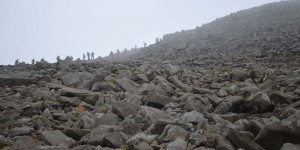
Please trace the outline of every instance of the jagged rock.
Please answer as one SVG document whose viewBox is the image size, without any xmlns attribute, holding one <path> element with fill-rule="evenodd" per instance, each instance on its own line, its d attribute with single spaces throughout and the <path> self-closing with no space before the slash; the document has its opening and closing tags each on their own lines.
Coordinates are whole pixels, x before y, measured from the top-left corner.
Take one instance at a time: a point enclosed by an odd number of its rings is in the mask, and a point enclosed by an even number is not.
<svg viewBox="0 0 300 150">
<path fill-rule="evenodd" d="M 283 145 L 280 150 L 299 150 L 300 149 L 300 145 L 296 145 L 289 143 L 287 143 Z"/>
<path fill-rule="evenodd" d="M 38 80 L 39 79 L 33 78 L 21 78 L 5 77 L 0 77 L 0 87 L 4 87 L 5 85 L 10 87 L 15 86 L 20 86 L 25 85 L 36 84 Z"/>
<path fill-rule="evenodd" d="M 170 117 L 165 112 L 158 109 L 146 106 L 141 106 L 141 107 L 137 114 L 135 118 L 135 121 L 138 123 L 142 123 L 143 125 L 142 129 L 146 129 L 147 128 L 152 124 L 156 122 L 160 119 L 169 119 Z"/>
<path fill-rule="evenodd" d="M 133 103 L 122 101 L 118 102 L 116 102 L 112 104 L 112 111 L 116 114 L 123 119 L 125 119 L 127 116 L 132 115 L 134 117 L 135 117 L 140 109 L 140 106 Z"/>
<path fill-rule="evenodd" d="M 103 144 L 105 147 L 116 148 L 121 148 L 121 147 L 124 143 L 124 139 L 123 139 L 121 134 L 118 132 L 112 132 L 114 133 L 109 133 L 104 135 L 103 140 Z"/>
<path fill-rule="evenodd" d="M 62 132 L 57 130 L 55 131 L 42 131 L 42 137 L 45 142 L 46 143 L 52 146 L 62 146 L 69 147 L 74 144 L 76 143 L 76 141 L 62 133 Z"/>
<path fill-rule="evenodd" d="M 76 73 L 67 73 L 66 75 L 62 76 L 62 81 L 65 86 L 70 86 L 77 87 L 81 81 L 81 79 L 80 79 L 78 74 Z"/>
<path fill-rule="evenodd" d="M 218 105 L 222 102 L 224 101 L 224 99 L 219 97 L 215 95 L 210 95 L 206 96 L 208 97 L 212 104 L 217 106 Z"/>
<path fill-rule="evenodd" d="M 178 126 L 174 125 L 170 125 L 172 124 L 168 125 L 167 125 L 162 133 L 159 138 L 160 141 L 164 142 L 168 142 L 173 141 L 178 137 L 182 138 L 183 139 L 187 139 L 188 135 L 189 135 L 187 131 L 184 129 Z"/>
<path fill-rule="evenodd" d="M 296 114 L 295 113 L 297 110 L 298 109 L 292 108 L 286 108 L 278 117 L 281 119 L 287 119 L 289 116 L 290 118 L 291 119 L 295 118 L 294 117 L 290 117 L 291 115 L 293 115 L 294 116 L 296 116 Z M 295 115 L 294 115 L 292 114 L 295 114 Z"/>
<path fill-rule="evenodd" d="M 90 144 L 95 146 L 98 145 L 102 145 L 103 143 L 103 139 L 104 135 L 106 135 L 108 133 L 116 132 L 120 132 L 121 130 L 122 129 L 118 126 L 106 125 L 99 125 L 99 126 L 93 129 L 90 134 L 86 135 L 87 136 L 82 137 L 80 141 L 84 143 Z"/>
<path fill-rule="evenodd" d="M 149 81 L 146 74 L 138 74 L 137 77 L 145 82 L 149 82 Z"/>
<path fill-rule="evenodd" d="M 144 142 L 139 142 L 139 143 L 130 147 L 131 149 L 138 150 L 153 150 L 153 149 L 148 143 Z"/>
<path fill-rule="evenodd" d="M 65 128 L 63 132 L 65 134 L 75 140 L 79 141 L 82 137 L 91 132 L 91 130 L 85 129 L 68 128 Z"/>
<path fill-rule="evenodd" d="M 162 109 L 164 106 L 166 104 L 175 102 L 175 100 L 171 97 L 166 96 L 158 94 L 150 93 L 149 93 L 147 97 L 147 106 L 150 106 L 155 108 Z"/>
<path fill-rule="evenodd" d="M 189 91 L 190 90 L 188 86 L 189 85 L 184 84 L 183 82 L 178 79 L 178 76 L 172 76 L 168 78 L 169 81 L 174 84 L 182 90 L 187 91 Z"/>
<path fill-rule="evenodd" d="M 183 139 L 179 137 L 175 139 L 176 140 L 172 142 L 167 145 L 167 149 L 170 150 L 186 150 L 187 146 L 187 141 L 186 141 Z"/>
<path fill-rule="evenodd" d="M 300 132 L 299 121 L 282 121 L 280 122 L 276 122 L 272 124 L 268 125 L 265 126 L 260 133 L 256 136 L 255 141 L 255 142 L 259 144 L 263 147 L 267 149 L 280 149 L 284 143 L 290 143 L 299 144 L 300 142 Z"/>
<path fill-rule="evenodd" d="M 95 119 L 88 116 L 83 116 L 79 118 L 78 127 L 82 128 L 83 129 L 92 129 L 94 127 Z"/>
<path fill-rule="evenodd" d="M 218 91 L 217 95 L 221 97 L 225 97 L 229 95 L 229 94 L 226 89 L 222 88 Z"/>
<path fill-rule="evenodd" d="M 185 122 L 192 123 L 196 124 L 201 121 L 204 121 L 205 119 L 202 114 L 199 113 L 199 112 L 192 110 L 194 111 L 188 112 L 186 113 L 181 116 L 180 119 Z"/>
<path fill-rule="evenodd" d="M 63 146 L 37 146 L 32 150 L 72 150 L 70 148 Z"/>
<path fill-rule="evenodd" d="M 260 132 L 264 127 L 265 126 L 258 121 L 256 120 L 250 120 L 249 122 L 250 126 L 250 130 L 254 135 L 258 135 Z"/>
<path fill-rule="evenodd" d="M 80 145 L 75 147 L 71 148 L 74 150 L 96 150 L 96 147 L 91 145 Z"/>
<path fill-rule="evenodd" d="M 151 133 L 154 134 L 160 134 L 158 135 L 162 134 L 162 133 L 167 125 L 171 124 L 174 125 L 179 126 L 184 129 L 188 131 L 192 130 L 193 126 L 194 125 L 190 123 L 180 122 L 182 121 L 178 121 L 164 120 L 160 119 L 152 126 L 153 128 L 151 129 Z"/>
<path fill-rule="evenodd" d="M 194 87 L 193 86 L 192 93 L 197 94 L 212 94 L 210 95 L 214 94 L 214 91 L 209 89 L 204 88 L 200 88 Z"/>
<path fill-rule="evenodd" d="M 14 128 L 10 130 L 9 129 L 9 133 L 8 131 L 10 137 L 19 136 L 32 134 L 31 133 L 35 130 L 31 127 L 22 127 L 18 128 Z"/>
<path fill-rule="evenodd" d="M 63 89 L 62 87 L 61 94 L 62 96 L 73 97 L 80 97 L 84 95 L 91 95 L 96 94 L 98 93 L 94 93 L 89 91 L 79 89 L 64 87 Z"/>
<path fill-rule="evenodd" d="M 282 93 L 278 91 L 277 91 L 273 93 L 272 93 L 269 98 L 270 98 L 270 100 L 273 104 L 277 105 L 278 104 L 290 104 L 293 102 L 285 96 L 284 93 Z"/>
<path fill-rule="evenodd" d="M 123 79 L 113 79 L 112 81 L 120 87 L 122 91 L 126 92 L 127 91 L 131 93 L 133 93 L 138 89 L 139 85 L 133 81 L 125 77 L 121 78 Z"/>
<path fill-rule="evenodd" d="M 239 132 L 233 129 L 230 129 L 230 131 L 228 137 L 231 143 L 232 143 L 238 148 L 240 148 L 250 150 L 265 150 L 265 149 L 244 135 L 239 133 Z"/>
<path fill-rule="evenodd" d="M 216 138 L 216 144 L 215 148 L 218 150 L 235 150 L 235 147 L 225 138 L 219 135 L 214 135 Z"/>
<path fill-rule="evenodd" d="M 96 118 L 95 120 L 94 127 L 96 127 L 100 125 L 117 125 L 118 123 L 118 116 L 116 114 L 112 113 L 108 113 L 104 114 L 99 114 L 97 115 L 96 113 Z"/>
<path fill-rule="evenodd" d="M 272 104 L 270 100 L 268 95 L 262 92 L 259 92 L 253 95 L 252 95 L 246 99 L 243 106 L 244 106 L 245 109 L 246 107 L 246 111 L 251 112 L 264 112 L 272 110 Z"/>
</svg>

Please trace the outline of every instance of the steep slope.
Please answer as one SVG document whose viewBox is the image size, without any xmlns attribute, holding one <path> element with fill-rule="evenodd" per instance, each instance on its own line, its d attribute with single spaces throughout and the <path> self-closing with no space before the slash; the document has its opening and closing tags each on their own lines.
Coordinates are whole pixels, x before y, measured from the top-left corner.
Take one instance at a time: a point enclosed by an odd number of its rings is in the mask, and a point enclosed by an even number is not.
<svg viewBox="0 0 300 150">
<path fill-rule="evenodd" d="M 139 57 L 151 59 L 157 58 L 165 60 L 166 59 L 178 59 L 186 56 L 191 57 L 201 54 L 214 53 L 232 54 L 233 53 L 254 54 L 257 56 L 263 57 L 269 54 L 280 54 L 284 52 L 290 52 L 299 53 L 300 45 L 300 1 L 290 1 L 286 2 L 280 2 L 268 4 L 250 9 L 240 11 L 214 21 L 192 30 L 183 31 L 170 34 L 164 35 L 162 41 L 152 45 L 142 50 L 134 57 Z"/>
</svg>

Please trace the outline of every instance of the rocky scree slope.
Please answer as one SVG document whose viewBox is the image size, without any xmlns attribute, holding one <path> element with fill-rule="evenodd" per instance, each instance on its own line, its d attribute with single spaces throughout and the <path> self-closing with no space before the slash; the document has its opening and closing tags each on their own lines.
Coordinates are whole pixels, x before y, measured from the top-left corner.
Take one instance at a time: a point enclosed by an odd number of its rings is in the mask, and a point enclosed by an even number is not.
<svg viewBox="0 0 300 150">
<path fill-rule="evenodd" d="M 300 53 L 300 1 L 287 1 L 268 4 L 254 8 L 233 13 L 225 17 L 217 19 L 211 23 L 205 24 L 192 30 L 183 31 L 170 34 L 164 35 L 163 40 L 144 49 L 137 55 L 135 57 L 146 59 L 175 59 L 176 61 L 179 59 L 186 59 L 200 55 L 200 54 L 205 55 L 209 53 L 218 53 L 227 54 L 238 53 L 240 54 L 259 57 L 265 57 L 270 54 L 275 56 L 280 55 L 289 55 L 293 56 L 293 53 Z"/>
<path fill-rule="evenodd" d="M 299 149 L 300 139 L 300 56 L 295 52 L 290 58 L 282 53 L 279 55 L 255 53 L 229 53 L 218 54 L 213 52 L 193 57 L 187 54 L 177 58 L 175 62 L 162 55 L 163 60 L 150 60 L 158 53 L 166 54 L 162 51 L 153 49 L 157 47 L 164 48 L 163 39 L 159 45 L 152 45 L 138 53 L 142 60 L 133 56 L 131 61 L 118 61 L 117 57 L 90 62 L 86 61 L 69 62 L 62 60 L 55 64 L 40 62 L 34 65 L 0 66 L 0 149 L 68 150 L 73 149 L 107 150 L 112 149 L 153 150 L 159 149 L 178 150 L 214 150 L 235 150 L 240 148 L 248 150 L 279 149 L 284 150 Z M 240 13 L 266 11 L 274 7 L 283 11 L 286 6 L 295 7 L 298 2 L 291 1 L 272 4 L 240 12 Z M 176 45 L 180 50 L 184 47 L 190 48 L 192 44 L 188 43 L 177 45 L 175 41 L 164 45 L 167 47 Z M 283 42 L 275 42 L 275 47 L 285 47 Z M 179 51 L 173 49 L 169 56 L 173 56 Z M 213 26 L 218 20 L 210 24 L 218 30 L 218 26 Z M 260 28 L 258 34 L 265 31 Z M 292 33 L 300 31 L 293 29 Z M 233 35 L 226 38 L 235 38 Z M 208 28 L 209 24 L 203 27 Z"/>
</svg>

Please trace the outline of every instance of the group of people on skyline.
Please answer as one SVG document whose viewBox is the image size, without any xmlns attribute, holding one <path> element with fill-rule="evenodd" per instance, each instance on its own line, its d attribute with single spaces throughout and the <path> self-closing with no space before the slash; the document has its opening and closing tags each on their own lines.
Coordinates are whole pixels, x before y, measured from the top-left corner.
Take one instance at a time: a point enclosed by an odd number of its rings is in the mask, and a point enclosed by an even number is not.
<svg viewBox="0 0 300 150">
<path fill-rule="evenodd" d="M 95 55 L 93 51 L 92 53 L 87 52 L 88 61 L 89 60 L 94 60 L 95 59 L 94 56 Z M 83 60 L 85 60 L 86 56 L 84 52 L 83 55 Z"/>
</svg>

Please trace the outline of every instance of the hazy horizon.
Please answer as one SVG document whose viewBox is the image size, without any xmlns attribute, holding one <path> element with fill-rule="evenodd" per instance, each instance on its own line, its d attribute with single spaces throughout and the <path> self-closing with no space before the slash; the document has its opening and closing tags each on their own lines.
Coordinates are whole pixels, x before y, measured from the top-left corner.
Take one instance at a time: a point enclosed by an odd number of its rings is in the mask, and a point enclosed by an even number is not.
<svg viewBox="0 0 300 150">
<path fill-rule="evenodd" d="M 118 48 L 121 52 L 125 48 L 130 49 L 136 45 L 141 48 L 144 42 L 148 44 L 154 43 L 155 38 L 178 31 L 192 29 L 196 27 L 227 15 L 231 13 L 273 2 L 277 2 L 282 0 L 247 0 L 249 1 L 233 0 L 224 1 L 218 0 L 190 0 L 186 1 L 180 0 L 168 0 L 160 1 L 156 0 L 148 1 L 142 0 L 138 1 L 130 0 L 125 1 L 115 0 L 90 0 L 86 1 L 72 0 L 0 0 L 0 49 L 2 53 L 0 60 L 0 65 L 14 64 L 16 59 L 30 63 L 33 58 L 38 61 L 42 58 L 49 62 L 54 62 L 59 54 L 62 59 L 69 55 L 74 57 L 82 59 L 82 54 L 88 52 L 94 52 L 96 57 L 101 56 L 107 56 L 110 51 L 116 52 Z"/>
</svg>

